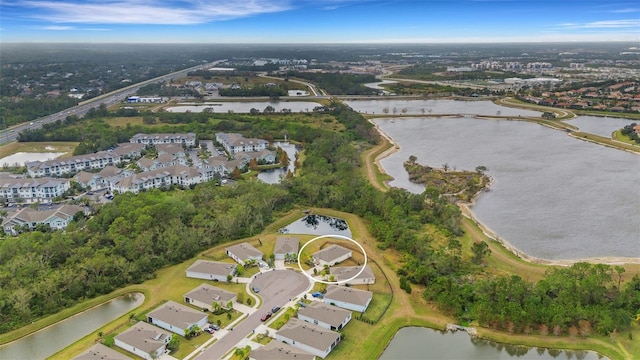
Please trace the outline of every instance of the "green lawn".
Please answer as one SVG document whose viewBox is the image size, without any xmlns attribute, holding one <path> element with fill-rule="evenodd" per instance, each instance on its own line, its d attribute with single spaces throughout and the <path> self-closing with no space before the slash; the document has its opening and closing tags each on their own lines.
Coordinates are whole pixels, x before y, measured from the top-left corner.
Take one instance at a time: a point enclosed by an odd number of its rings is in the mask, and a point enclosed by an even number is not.
<svg viewBox="0 0 640 360">
<path fill-rule="evenodd" d="M 218 324 L 221 328 L 225 328 L 226 327 L 232 323 L 241 316 L 243 315 L 242 313 L 235 310 L 232 310 L 232 311 L 218 315 L 212 314 L 209 315 L 209 322 L 214 324 Z M 217 322 L 220 321 L 220 323 Z"/>
<path fill-rule="evenodd" d="M 265 345 L 269 343 L 269 342 L 273 340 L 272 338 L 263 334 L 258 334 L 251 340 L 253 341 L 260 344 Z"/>
<path fill-rule="evenodd" d="M 364 318 L 372 321 L 376 321 L 384 312 L 392 300 L 392 294 L 388 293 L 374 293 L 372 300 L 364 314 Z"/>
<path fill-rule="evenodd" d="M 189 354 L 195 350 L 201 345 L 211 338 L 211 334 L 203 332 L 201 334 L 188 340 L 184 337 L 180 337 L 180 342 L 177 350 L 170 355 L 178 359 L 182 359 Z M 174 334 L 173 336 L 179 336 Z"/>
<path fill-rule="evenodd" d="M 281 310 L 277 313 L 278 317 L 273 321 L 269 324 L 269 328 L 276 329 L 274 330 L 279 330 L 288 320 L 296 314 L 296 312 L 294 308 L 288 307 L 284 312 Z"/>
</svg>

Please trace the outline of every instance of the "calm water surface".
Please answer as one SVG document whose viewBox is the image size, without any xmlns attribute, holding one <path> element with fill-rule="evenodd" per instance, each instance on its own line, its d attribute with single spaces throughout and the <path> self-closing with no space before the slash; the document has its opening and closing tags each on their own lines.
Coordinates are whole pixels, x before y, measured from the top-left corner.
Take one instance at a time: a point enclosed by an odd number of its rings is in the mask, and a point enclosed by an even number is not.
<svg viewBox="0 0 640 360">
<path fill-rule="evenodd" d="M 23 165 L 27 162 L 36 161 L 42 161 L 51 160 L 56 158 L 66 153 L 48 152 L 41 153 L 33 152 L 19 152 L 0 159 L 0 166 L 6 165 L 12 165 L 16 164 Z"/>
<path fill-rule="evenodd" d="M 580 131 L 591 133 L 602 136 L 610 137 L 612 133 L 623 128 L 625 126 L 632 123 L 640 123 L 640 120 L 635 120 L 620 118 L 599 117 L 589 116 L 581 116 L 574 119 L 563 121 L 569 124 L 578 127 Z"/>
<path fill-rule="evenodd" d="M 310 214 L 278 230 L 281 234 L 298 234 L 321 235 L 343 235 L 351 238 L 352 236 L 350 230 L 346 221 L 342 219 L 328 216 Z"/>
<path fill-rule="evenodd" d="M 295 170 L 295 165 L 294 165 L 296 153 L 298 153 L 299 150 L 295 145 L 288 142 L 276 142 L 273 147 L 280 147 L 286 152 L 289 159 L 289 164 L 286 169 L 282 168 L 278 168 L 260 172 L 257 177 L 260 180 L 266 183 L 271 184 L 275 184 L 280 183 L 282 177 L 286 175 L 287 171 L 291 171 L 293 173 Z"/>
<path fill-rule="evenodd" d="M 388 119 L 376 120 L 377 125 L 398 143 L 400 151 L 381 161 L 384 170 L 396 179 L 390 184 L 417 193 L 423 191 L 423 187 L 410 182 L 402 164 L 412 155 L 417 156 L 419 163 L 437 167 L 447 164 L 451 168 L 473 170 L 480 165 L 486 166 L 495 182 L 490 192 L 482 194 L 473 208 L 474 215 L 501 237 L 526 254 L 534 257 L 551 260 L 602 257 L 640 257 L 639 236 L 640 222 L 628 220 L 640 218 L 640 156 L 574 139 L 561 132 L 528 122 L 464 118 L 416 118 L 392 120 Z"/>
<path fill-rule="evenodd" d="M 280 112 L 284 109 L 288 109 L 294 112 L 311 112 L 316 107 L 322 105 L 318 103 L 306 101 L 293 101 L 289 102 L 285 101 L 271 102 L 213 102 L 194 104 L 188 104 L 166 108 L 166 110 L 170 112 L 184 112 L 188 111 L 193 112 L 202 112 L 206 108 L 211 108 L 214 113 L 226 113 L 230 111 L 237 113 L 249 113 L 253 107 L 261 112 L 268 106 L 272 106 L 275 110 L 275 112 Z"/>
<path fill-rule="evenodd" d="M 566 351 L 499 344 L 482 340 L 474 339 L 464 332 L 443 332 L 421 327 L 405 327 L 398 331 L 380 358 L 380 360 L 449 360 L 496 360 L 511 359 L 534 360 L 558 360 L 565 359 L 590 360 L 607 359 L 594 352 L 586 351 Z"/>
<path fill-rule="evenodd" d="M 395 108 L 397 116 L 403 114 L 403 109 L 406 109 L 405 114 L 409 114 L 418 115 L 423 114 L 427 115 L 446 114 L 473 114 L 491 116 L 499 115 L 502 116 L 540 116 L 541 112 L 499 106 L 490 101 L 484 101 L 480 100 L 476 101 L 438 100 L 358 100 L 345 102 L 356 111 L 364 113 L 384 114 L 386 108 L 388 114 L 393 115 Z"/>
<path fill-rule="evenodd" d="M 141 294 L 132 294 L 117 298 L 107 303 L 88 310 L 26 337 L 4 346 L 0 347 L 0 359 L 7 360 L 19 360 L 28 359 L 33 360 L 46 358 L 72 344 L 88 334 L 142 304 L 145 297 Z"/>
</svg>

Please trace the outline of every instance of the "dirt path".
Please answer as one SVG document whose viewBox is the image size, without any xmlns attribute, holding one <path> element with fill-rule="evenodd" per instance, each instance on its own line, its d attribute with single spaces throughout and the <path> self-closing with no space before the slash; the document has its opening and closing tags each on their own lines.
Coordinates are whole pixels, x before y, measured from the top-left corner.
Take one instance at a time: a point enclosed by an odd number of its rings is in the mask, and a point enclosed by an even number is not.
<svg viewBox="0 0 640 360">
<path fill-rule="evenodd" d="M 390 188 L 386 183 L 382 184 L 379 182 L 376 176 L 376 171 L 382 174 L 386 174 L 380 162 L 380 160 L 389 156 L 399 150 L 399 146 L 370 119 L 368 120 L 373 125 L 380 135 L 382 140 L 380 144 L 377 145 L 367 152 L 364 158 L 364 162 L 366 170 L 366 175 L 372 185 L 381 191 L 385 192 Z M 377 170 L 373 168 L 376 166 Z"/>
</svg>

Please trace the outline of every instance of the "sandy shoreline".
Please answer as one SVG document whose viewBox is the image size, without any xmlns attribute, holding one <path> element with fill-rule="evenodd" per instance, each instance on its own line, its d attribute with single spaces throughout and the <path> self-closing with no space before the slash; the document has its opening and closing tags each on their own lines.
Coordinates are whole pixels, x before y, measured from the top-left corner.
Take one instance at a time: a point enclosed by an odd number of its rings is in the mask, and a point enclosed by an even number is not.
<svg viewBox="0 0 640 360">
<path fill-rule="evenodd" d="M 485 224 L 479 221 L 474 215 L 471 208 L 474 205 L 476 198 L 484 192 L 480 192 L 468 203 L 457 202 L 457 204 L 463 215 L 473 221 L 482 231 L 484 235 L 496 242 L 516 256 L 528 262 L 532 263 L 548 265 L 567 266 L 580 262 L 596 263 L 612 265 L 635 264 L 640 264 L 640 258 L 622 257 L 601 257 L 581 259 L 552 260 L 537 258 L 526 254 L 498 235 Z M 378 133 L 390 143 L 391 147 L 377 156 L 374 161 L 380 172 L 391 176 L 385 172 L 380 162 L 383 159 L 398 151 L 401 147 L 373 121 L 368 120 L 373 124 Z M 490 189 L 494 182 L 492 177 L 487 189 Z M 390 187 L 387 181 L 384 186 Z"/>
</svg>

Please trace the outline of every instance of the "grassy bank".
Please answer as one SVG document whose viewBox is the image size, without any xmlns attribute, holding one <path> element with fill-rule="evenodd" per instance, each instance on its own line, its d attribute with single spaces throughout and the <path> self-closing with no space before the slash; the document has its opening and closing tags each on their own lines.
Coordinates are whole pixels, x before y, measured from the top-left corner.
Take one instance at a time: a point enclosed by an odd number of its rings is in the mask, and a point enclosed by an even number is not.
<svg viewBox="0 0 640 360">
<path fill-rule="evenodd" d="M 51 152 L 66 153 L 61 157 L 67 157 L 71 155 L 78 144 L 77 142 L 13 142 L 1 147 L 0 148 L 0 158 L 1 158 L 20 152 Z"/>
</svg>

